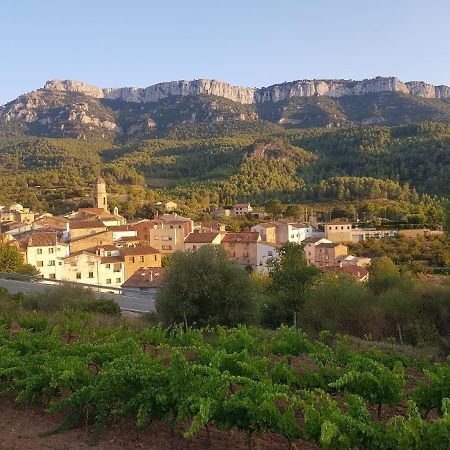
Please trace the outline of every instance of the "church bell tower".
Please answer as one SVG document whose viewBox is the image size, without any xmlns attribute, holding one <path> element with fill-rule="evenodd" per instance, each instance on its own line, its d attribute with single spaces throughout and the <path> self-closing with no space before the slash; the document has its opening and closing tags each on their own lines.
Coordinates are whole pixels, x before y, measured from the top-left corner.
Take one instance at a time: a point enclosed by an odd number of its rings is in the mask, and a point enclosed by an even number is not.
<svg viewBox="0 0 450 450">
<path fill-rule="evenodd" d="M 94 182 L 93 191 L 93 208 L 100 208 L 106 211 L 108 210 L 107 202 L 107 198 L 106 185 L 105 181 L 102 177 L 98 177 Z"/>
</svg>

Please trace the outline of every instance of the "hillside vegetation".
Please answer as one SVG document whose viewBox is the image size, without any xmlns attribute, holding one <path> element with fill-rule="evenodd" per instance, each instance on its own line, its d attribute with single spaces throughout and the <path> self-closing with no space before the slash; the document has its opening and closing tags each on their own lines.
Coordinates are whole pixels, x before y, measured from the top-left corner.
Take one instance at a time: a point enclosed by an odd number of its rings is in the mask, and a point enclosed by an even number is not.
<svg viewBox="0 0 450 450">
<path fill-rule="evenodd" d="M 61 210 L 72 208 L 87 200 L 91 183 L 99 173 L 106 177 L 110 191 L 145 199 L 144 186 L 154 190 L 156 195 L 188 201 L 198 196 L 214 204 L 247 199 L 255 203 L 264 203 L 267 199 L 276 198 L 288 202 L 317 201 L 340 201 L 369 199 L 402 200 L 415 203 L 420 193 L 448 196 L 450 192 L 450 126 L 430 123 L 392 127 L 354 127 L 339 129 L 286 130 L 279 127 L 248 127 L 238 122 L 213 125 L 183 125 L 152 139 L 130 139 L 122 141 L 13 137 L 0 140 L 0 202 L 18 201 L 36 209 L 57 207 Z"/>
</svg>

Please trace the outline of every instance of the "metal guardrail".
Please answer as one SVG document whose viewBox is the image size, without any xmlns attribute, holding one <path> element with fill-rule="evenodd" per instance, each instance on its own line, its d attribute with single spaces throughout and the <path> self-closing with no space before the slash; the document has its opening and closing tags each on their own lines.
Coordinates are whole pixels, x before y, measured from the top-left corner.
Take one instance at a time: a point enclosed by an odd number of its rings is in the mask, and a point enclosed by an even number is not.
<svg viewBox="0 0 450 450">
<path fill-rule="evenodd" d="M 137 297 L 150 299 L 154 299 L 156 293 L 149 291 L 143 291 L 139 289 L 133 288 L 114 287 L 110 286 L 101 285 L 84 283 L 64 280 L 60 280 L 22 274 L 0 272 L 0 278 L 5 279 L 51 285 L 58 285 L 63 286 L 70 285 L 79 286 L 100 293 L 120 295 L 126 297 Z"/>
</svg>

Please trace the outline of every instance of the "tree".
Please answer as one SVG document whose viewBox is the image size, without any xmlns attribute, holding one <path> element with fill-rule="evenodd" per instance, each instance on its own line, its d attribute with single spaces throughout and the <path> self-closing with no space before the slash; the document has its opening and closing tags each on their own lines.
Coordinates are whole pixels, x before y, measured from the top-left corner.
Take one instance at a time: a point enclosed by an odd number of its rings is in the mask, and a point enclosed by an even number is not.
<svg viewBox="0 0 450 450">
<path fill-rule="evenodd" d="M 283 213 L 283 204 L 278 200 L 269 200 L 265 205 L 265 211 L 270 214 L 271 214 L 274 220 Z"/>
<path fill-rule="evenodd" d="M 256 314 L 256 292 L 249 276 L 239 264 L 229 259 L 221 246 L 202 246 L 198 251 L 176 252 L 173 256 L 173 261 L 165 283 L 158 294 L 156 302 L 156 310 L 164 324 L 171 324 L 184 322 L 186 326 L 196 324 L 200 326 L 209 325 L 225 325 L 230 326 L 242 323 L 250 323 L 254 321 Z"/>
<path fill-rule="evenodd" d="M 399 269 L 389 257 L 384 256 L 374 260 L 369 269 L 369 277 L 368 286 L 376 295 L 395 287 L 398 287 L 401 281 L 401 275 Z"/>
<path fill-rule="evenodd" d="M 291 217 L 295 219 L 299 219 L 304 216 L 303 215 L 304 213 L 304 209 L 301 205 L 297 204 L 289 204 L 285 212 L 286 217 Z"/>
<path fill-rule="evenodd" d="M 263 312 L 263 320 L 267 326 L 276 326 L 282 323 L 292 323 L 294 314 L 300 310 L 303 304 L 305 291 L 318 276 L 322 272 L 317 267 L 308 265 L 304 251 L 301 245 L 294 243 L 287 242 L 279 249 L 280 259 L 269 261 L 269 273 L 272 280 L 269 290 L 272 295 L 272 299 Z"/>
<path fill-rule="evenodd" d="M 447 235 L 447 239 L 450 240 L 450 200 L 447 200 L 443 206 L 444 218 L 443 228 Z"/>
<path fill-rule="evenodd" d="M 0 272 L 28 274 L 33 275 L 37 273 L 36 269 L 34 267 L 24 263 L 22 256 L 16 247 L 9 245 L 0 242 Z"/>
</svg>

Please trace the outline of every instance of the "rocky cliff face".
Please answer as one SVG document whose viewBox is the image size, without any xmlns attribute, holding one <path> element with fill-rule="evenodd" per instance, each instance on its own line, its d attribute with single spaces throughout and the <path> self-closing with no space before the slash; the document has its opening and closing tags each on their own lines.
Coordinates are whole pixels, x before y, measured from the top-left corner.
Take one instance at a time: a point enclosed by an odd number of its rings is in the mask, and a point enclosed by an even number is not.
<svg viewBox="0 0 450 450">
<path fill-rule="evenodd" d="M 450 90 L 449 86 L 436 86 L 419 81 L 403 82 L 394 77 L 378 77 L 361 81 L 341 80 L 301 80 L 274 85 L 257 89 L 234 86 L 224 82 L 213 80 L 178 81 L 161 83 L 144 88 L 100 88 L 81 82 L 69 80 L 55 80 L 47 82 L 43 89 L 47 90 L 66 91 L 80 93 L 96 98 L 101 98 L 138 103 L 145 103 L 156 102 L 171 96 L 187 96 L 210 95 L 221 97 L 243 104 L 273 103 L 293 97 L 306 97 L 321 96 L 338 97 L 387 92 L 398 92 L 428 98 L 450 98 Z"/>
<path fill-rule="evenodd" d="M 272 122 L 288 127 L 313 127 L 386 124 L 396 125 L 408 122 L 436 121 L 450 122 L 450 88 L 446 86 L 436 86 L 419 81 L 403 82 L 394 77 L 378 78 L 359 81 L 339 80 L 300 80 L 259 88 L 236 87 L 224 82 L 211 80 L 178 81 L 157 84 L 146 88 L 99 88 L 82 82 L 69 80 L 55 80 L 47 82 L 43 88 L 21 96 L 0 108 L 0 134 L 28 134 L 42 136 L 88 138 L 92 136 L 110 137 L 117 136 L 152 135 L 178 125 L 195 124 L 216 124 L 222 122 Z M 414 97 L 423 97 L 422 102 L 417 102 Z"/>
</svg>

